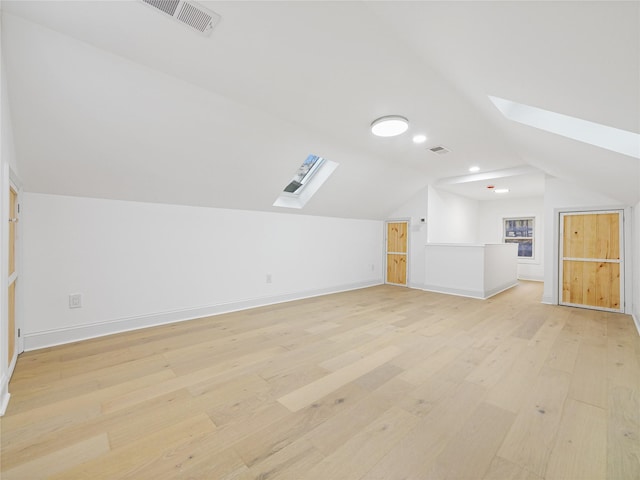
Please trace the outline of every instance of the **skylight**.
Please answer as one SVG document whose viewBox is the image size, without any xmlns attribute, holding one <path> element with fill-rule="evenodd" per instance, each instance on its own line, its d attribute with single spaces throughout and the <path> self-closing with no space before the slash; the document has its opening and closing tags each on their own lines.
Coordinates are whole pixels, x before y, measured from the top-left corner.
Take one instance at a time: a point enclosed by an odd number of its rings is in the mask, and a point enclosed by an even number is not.
<svg viewBox="0 0 640 480">
<path fill-rule="evenodd" d="M 589 144 L 612 151 L 640 159 L 640 134 L 623 130 L 573 117 L 518 103 L 497 97 L 488 96 L 499 111 L 507 118 L 513 121 Z"/>
<path fill-rule="evenodd" d="M 300 166 L 291 180 L 285 187 L 272 206 L 291 208 L 302 208 L 308 201 L 319 189 L 329 177 L 337 167 L 337 163 L 316 155 L 310 154 Z"/>
<path fill-rule="evenodd" d="M 325 160 L 321 157 L 310 154 L 301 165 L 289 184 L 284 189 L 284 193 L 299 194 L 312 177 L 320 167 Z"/>
</svg>

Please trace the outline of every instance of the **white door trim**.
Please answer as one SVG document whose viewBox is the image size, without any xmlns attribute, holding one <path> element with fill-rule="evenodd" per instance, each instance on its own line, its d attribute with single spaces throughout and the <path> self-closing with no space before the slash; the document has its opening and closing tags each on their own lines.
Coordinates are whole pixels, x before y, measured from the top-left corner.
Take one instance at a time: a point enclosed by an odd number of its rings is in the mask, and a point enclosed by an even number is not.
<svg viewBox="0 0 640 480">
<path fill-rule="evenodd" d="M 16 257 L 15 259 L 16 263 L 15 274 L 20 278 L 24 279 L 22 275 L 22 258 L 23 252 L 22 233 L 23 235 L 21 218 L 23 213 L 22 201 L 23 197 L 23 184 L 19 176 L 9 167 L 9 176 L 10 184 L 17 193 L 17 201 L 18 207 L 17 215 L 18 221 L 16 227 L 15 253 Z M 22 329 L 23 319 L 22 283 L 18 283 L 16 287 L 15 321 L 16 333 Z M 17 337 L 15 345 L 16 352 L 16 356 L 24 352 L 24 336 L 22 335 Z"/>
</svg>

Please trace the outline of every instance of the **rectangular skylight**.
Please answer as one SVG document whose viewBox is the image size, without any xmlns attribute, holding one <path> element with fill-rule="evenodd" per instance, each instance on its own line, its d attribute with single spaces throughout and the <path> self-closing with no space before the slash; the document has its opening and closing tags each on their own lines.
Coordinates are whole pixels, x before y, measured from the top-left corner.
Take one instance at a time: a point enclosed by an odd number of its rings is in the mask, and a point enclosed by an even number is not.
<svg viewBox="0 0 640 480">
<path fill-rule="evenodd" d="M 500 112 L 507 118 L 513 121 L 579 141 L 612 151 L 640 159 L 640 134 L 608 126 L 534 107 L 518 103 L 498 97 L 489 96 L 489 98 Z"/>
<path fill-rule="evenodd" d="M 305 186 L 318 170 L 324 161 L 324 158 L 312 154 L 311 153 L 301 165 L 289 184 L 285 187 L 283 191 L 290 194 L 299 195 Z"/>
<path fill-rule="evenodd" d="M 316 193 L 337 167 L 337 163 L 316 155 L 310 154 L 300 166 L 292 179 L 280 194 L 272 206 L 300 209 L 304 207 L 310 198 Z"/>
</svg>

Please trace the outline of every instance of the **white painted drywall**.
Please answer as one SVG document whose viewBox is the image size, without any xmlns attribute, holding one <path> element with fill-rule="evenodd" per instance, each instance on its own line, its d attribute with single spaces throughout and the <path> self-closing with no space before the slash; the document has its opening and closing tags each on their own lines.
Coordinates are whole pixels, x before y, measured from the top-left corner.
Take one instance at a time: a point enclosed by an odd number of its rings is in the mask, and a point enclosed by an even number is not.
<svg viewBox="0 0 640 480">
<path fill-rule="evenodd" d="M 270 73 L 261 72 L 262 79 L 239 77 L 215 86 L 195 77 L 211 68 L 212 80 L 222 80 L 219 54 L 232 48 L 180 30 L 178 37 L 192 46 L 180 48 L 172 41 L 170 51 L 159 49 L 152 57 L 181 63 L 178 77 L 168 74 L 165 67 L 154 68 L 144 59 L 139 63 L 101 49 L 96 44 L 58 33 L 17 16 L 5 15 L 3 54 L 8 70 L 17 151 L 21 157 L 21 172 L 31 192 L 134 201 L 292 213 L 272 205 L 308 154 L 319 155 L 340 165 L 302 211 L 309 215 L 383 220 L 385 211 L 409 198 L 405 192 L 424 187 L 424 177 L 381 156 L 362 151 L 326 132 L 326 127 L 314 128 L 299 118 L 266 111 L 248 100 L 255 92 L 249 88 L 248 95 L 228 96 L 228 87 L 254 81 L 263 86 Z M 216 50 L 192 63 L 196 76 L 184 75 L 189 68 L 185 59 L 207 45 Z M 168 38 L 154 38 L 147 29 L 145 39 L 155 48 Z M 297 75 L 294 80 L 311 98 L 317 97 Z M 156 15 L 140 4 L 132 7 L 151 19 Z M 240 57 L 233 57 L 236 68 L 257 68 L 244 63 Z M 130 53 L 143 45 L 144 40 L 126 48 Z M 87 2 L 87 15 L 98 15 Z M 158 25 L 172 26 L 159 16 Z M 299 101 L 288 92 L 288 101 Z M 353 125 L 343 132 L 349 137 Z M 269 63 L 271 72 L 279 69 Z M 327 88 L 331 82 L 321 81 Z"/>
<path fill-rule="evenodd" d="M 425 289 L 432 291 L 457 294 L 482 298 L 484 276 L 484 248 L 480 245 L 470 245 L 428 244 L 426 248 L 426 264 Z"/>
<path fill-rule="evenodd" d="M 1 136 L 1 146 L 2 162 L 8 164 L 15 173 L 19 173 L 16 155 L 15 152 L 13 128 L 11 116 L 11 110 L 5 72 L 4 60 L 2 60 L 2 66 L 0 67 L 2 72 L 1 77 Z"/>
<path fill-rule="evenodd" d="M 381 221 L 344 219 L 287 214 L 156 204 L 27 193 L 23 197 L 24 210 L 24 290 L 26 299 L 24 325 L 25 348 L 30 349 L 165 322 L 190 318 L 280 301 L 382 283 L 383 238 Z M 82 294 L 82 309 L 68 309 L 68 296 L 75 293 Z M 271 275 L 272 283 L 267 283 L 267 275 Z"/>
<path fill-rule="evenodd" d="M 586 210 L 606 208 L 617 209 L 623 209 L 628 206 L 620 205 L 618 201 L 601 194 L 586 189 L 576 184 L 555 178 L 548 178 L 545 183 L 544 214 L 545 221 L 544 242 L 546 246 L 544 260 L 544 285 L 543 302 L 554 304 L 558 303 L 558 271 L 559 211 L 566 209 Z M 627 273 L 625 277 L 625 291 L 627 298 L 630 293 L 632 280 L 631 269 L 627 268 Z M 630 239 L 630 232 L 626 231 Z M 629 244 L 626 251 L 630 251 Z M 624 261 L 630 261 L 627 257 Z"/>
<path fill-rule="evenodd" d="M 518 272 L 517 253 L 517 244 L 487 244 L 484 248 L 484 293 L 485 297 L 493 295 L 513 286 L 517 285 Z"/>
<path fill-rule="evenodd" d="M 388 217 L 389 220 L 400 219 L 409 219 L 410 223 L 409 238 L 409 286 L 413 288 L 423 288 L 425 277 L 425 245 L 427 242 L 427 220 L 428 209 L 427 205 L 428 199 L 428 189 L 426 186 L 407 202 L 403 205 L 392 212 Z"/>
<path fill-rule="evenodd" d="M 424 290 L 460 295 L 485 299 L 517 284 L 517 246 L 513 244 L 495 244 L 491 245 L 469 244 L 431 244 L 426 244 L 425 253 L 426 272 Z"/>
<path fill-rule="evenodd" d="M 503 239 L 503 219 L 517 217 L 534 217 L 534 259 L 518 259 L 518 279 L 544 281 L 544 197 L 535 197 L 533 198 L 517 198 L 501 200 L 479 201 L 478 222 L 478 243 L 501 243 Z"/>
<path fill-rule="evenodd" d="M 428 191 L 427 239 L 428 243 L 475 243 L 477 239 L 478 215 L 478 201 L 436 189 L 435 187 L 429 186 Z"/>
</svg>

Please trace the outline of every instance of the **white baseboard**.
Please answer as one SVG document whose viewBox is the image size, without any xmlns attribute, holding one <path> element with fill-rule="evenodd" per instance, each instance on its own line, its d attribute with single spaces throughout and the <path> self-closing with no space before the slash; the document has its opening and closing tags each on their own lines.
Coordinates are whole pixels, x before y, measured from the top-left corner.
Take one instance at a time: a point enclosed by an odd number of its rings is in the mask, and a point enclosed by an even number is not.
<svg viewBox="0 0 640 480">
<path fill-rule="evenodd" d="M 423 290 L 436 293 L 447 294 L 479 299 L 482 299 L 482 291 L 476 290 L 471 290 L 451 288 L 425 284 L 422 288 Z"/>
<path fill-rule="evenodd" d="M 518 280 L 528 281 L 543 282 L 544 282 L 544 277 L 532 276 L 528 276 L 524 275 L 522 276 L 518 276 Z"/>
<path fill-rule="evenodd" d="M 3 416 L 5 414 L 8 404 L 9 404 L 10 394 L 8 390 L 9 378 L 11 378 L 7 375 L 3 375 L 2 379 L 0 381 L 0 416 Z"/>
<path fill-rule="evenodd" d="M 517 282 L 513 283 L 509 282 L 509 283 L 487 290 L 469 290 L 429 285 L 427 284 L 422 286 L 422 290 L 438 293 L 448 294 L 479 299 L 487 299 L 511 288 L 517 286 Z"/>
<path fill-rule="evenodd" d="M 485 299 L 489 298 L 518 285 L 518 284 L 517 280 L 516 282 L 510 282 L 494 288 L 489 290 L 485 290 L 484 293 L 484 299 Z"/>
<path fill-rule="evenodd" d="M 10 399 L 11 395 L 8 391 L 3 391 L 0 403 L 0 417 L 5 415 Z"/>
<path fill-rule="evenodd" d="M 555 303 L 553 297 L 551 296 L 545 296 L 543 295 L 541 303 L 546 304 L 552 305 L 556 305 L 558 303 Z"/>
<path fill-rule="evenodd" d="M 23 333 L 25 351 L 29 351 L 129 331 L 172 323 L 180 322 L 242 310 L 318 296 L 380 285 L 381 281 L 369 281 L 322 289 L 263 297 L 200 307 L 130 317 L 95 323 L 36 332 Z"/>
<path fill-rule="evenodd" d="M 0 416 L 3 416 L 9 403 L 10 396 L 9 389 L 9 383 L 15 369 L 16 364 L 17 360 L 17 355 L 14 355 L 14 357 L 9 365 L 6 373 L 2 377 L 0 381 Z"/>
</svg>

